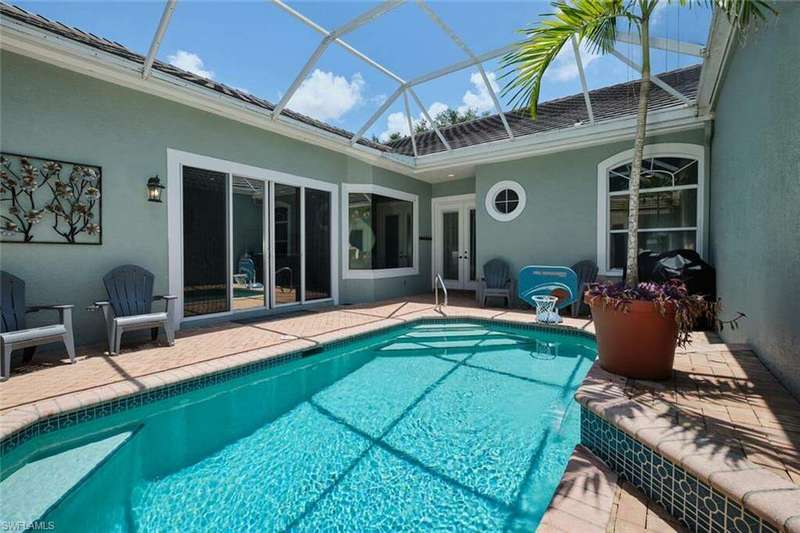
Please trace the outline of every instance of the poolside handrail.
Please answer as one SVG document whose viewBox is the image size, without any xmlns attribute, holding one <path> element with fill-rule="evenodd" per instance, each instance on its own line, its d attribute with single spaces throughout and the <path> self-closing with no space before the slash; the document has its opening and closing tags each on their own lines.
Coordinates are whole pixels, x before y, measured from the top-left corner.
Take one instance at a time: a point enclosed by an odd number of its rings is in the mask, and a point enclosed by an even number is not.
<svg viewBox="0 0 800 533">
<path fill-rule="evenodd" d="M 436 307 L 439 307 L 439 293 L 438 288 L 440 284 L 444 295 L 444 306 L 448 306 L 448 293 L 442 277 L 440 273 L 437 273 L 434 280 L 434 287 L 435 303 Z"/>
</svg>

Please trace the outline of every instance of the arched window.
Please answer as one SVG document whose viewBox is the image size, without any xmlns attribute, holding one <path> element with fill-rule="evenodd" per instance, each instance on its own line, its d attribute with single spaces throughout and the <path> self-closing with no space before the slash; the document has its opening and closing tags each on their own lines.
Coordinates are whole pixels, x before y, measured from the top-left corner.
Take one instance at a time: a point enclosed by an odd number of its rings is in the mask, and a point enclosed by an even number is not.
<svg viewBox="0 0 800 533">
<path fill-rule="evenodd" d="M 662 252 L 675 249 L 693 249 L 703 253 L 703 219 L 704 151 L 702 146 L 683 144 L 659 144 L 646 147 L 643 159 L 639 199 L 639 251 Z M 629 184 L 632 161 L 632 149 L 606 160 L 598 166 L 598 264 L 605 273 L 612 275 L 621 273 L 626 261 L 629 195 Z"/>
</svg>

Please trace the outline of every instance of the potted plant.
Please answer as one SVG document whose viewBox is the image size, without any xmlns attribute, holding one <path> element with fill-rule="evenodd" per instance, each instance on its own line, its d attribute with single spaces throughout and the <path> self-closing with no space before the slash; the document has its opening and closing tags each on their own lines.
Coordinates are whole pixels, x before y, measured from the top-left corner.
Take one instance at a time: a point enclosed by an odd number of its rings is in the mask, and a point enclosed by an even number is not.
<svg viewBox="0 0 800 533">
<path fill-rule="evenodd" d="M 638 264 L 639 196 L 642 161 L 646 139 L 648 106 L 651 81 L 650 48 L 650 25 L 652 16 L 660 4 L 692 6 L 687 0 L 557 0 L 551 4 L 555 9 L 552 17 L 524 30 L 525 40 L 503 58 L 504 77 L 509 79 L 503 90 L 504 95 L 511 95 L 512 104 L 522 104 L 529 108 L 531 115 L 535 120 L 541 85 L 545 72 L 567 43 L 571 43 L 576 54 L 582 42 L 587 42 L 593 53 L 608 53 L 614 50 L 617 40 L 617 27 L 621 22 L 638 33 L 641 52 L 641 82 L 639 86 L 637 118 L 629 185 L 630 198 L 628 214 L 626 276 L 623 284 L 596 286 L 589 290 L 586 298 L 594 317 L 601 365 L 608 370 L 632 377 L 656 379 L 670 377 L 676 344 L 686 344 L 695 318 L 716 311 L 716 305 L 688 295 L 682 284 L 672 282 L 661 285 L 638 283 Z M 706 0 L 699 3 L 711 6 L 727 18 L 735 31 L 742 33 L 756 22 L 776 13 L 769 0 Z"/>
<path fill-rule="evenodd" d="M 690 335 L 694 325 L 701 318 L 716 320 L 717 305 L 698 295 L 690 295 L 682 281 L 671 280 L 665 283 L 640 283 L 632 288 L 619 284 L 592 284 L 585 294 L 585 301 L 591 308 L 597 334 L 598 353 L 601 365 L 606 370 L 632 378 L 656 380 L 670 378 L 676 346 L 685 346 L 690 340 Z"/>
</svg>

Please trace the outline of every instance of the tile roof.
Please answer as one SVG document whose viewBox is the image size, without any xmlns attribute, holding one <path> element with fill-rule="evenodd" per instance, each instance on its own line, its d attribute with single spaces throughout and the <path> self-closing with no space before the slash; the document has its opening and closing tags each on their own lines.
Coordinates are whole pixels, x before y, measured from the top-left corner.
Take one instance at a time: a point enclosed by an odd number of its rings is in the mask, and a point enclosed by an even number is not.
<svg viewBox="0 0 800 533">
<path fill-rule="evenodd" d="M 537 120 L 531 120 L 526 110 L 506 112 L 505 116 L 515 137 L 573 127 L 578 122 L 588 123 L 589 119 L 585 104 L 583 93 L 539 103 Z M 636 115 L 640 80 L 624 83 L 589 91 L 595 122 Z M 499 113 L 445 128 L 440 130 L 453 149 L 506 139 L 507 135 Z M 696 97 L 701 64 L 659 74 L 659 78 L 691 100 Z M 684 102 L 651 83 L 649 111 L 680 105 Z M 433 130 L 415 136 L 419 156 L 444 151 L 445 147 Z M 414 155 L 410 137 L 387 143 L 399 154 Z"/>
<path fill-rule="evenodd" d="M 532 121 L 525 110 L 504 113 L 515 137 L 572 127 L 579 122 L 589 122 L 582 93 L 539 104 L 538 120 Z M 136 63 L 144 64 L 145 57 L 115 42 L 27 11 L 17 6 L 0 2 L 0 14 L 29 25 Z M 599 121 L 636 115 L 639 81 L 635 81 L 589 91 L 595 120 Z M 440 129 L 453 149 L 505 139 L 507 135 L 499 115 L 490 116 Z M 153 69 L 217 92 L 269 111 L 274 109 L 273 103 L 216 81 L 204 78 L 156 59 Z M 700 73 L 700 64 L 660 74 L 661 79 L 690 99 L 695 99 Z M 285 108 L 282 114 L 295 120 L 347 139 L 352 137 L 353 133 Z M 385 152 L 414 156 L 410 138 L 406 138 L 384 144 L 361 138 L 357 143 Z M 432 130 L 415 136 L 419 156 L 444 151 L 445 147 Z M 654 110 L 681 105 L 681 101 L 652 84 L 649 109 Z"/>
</svg>

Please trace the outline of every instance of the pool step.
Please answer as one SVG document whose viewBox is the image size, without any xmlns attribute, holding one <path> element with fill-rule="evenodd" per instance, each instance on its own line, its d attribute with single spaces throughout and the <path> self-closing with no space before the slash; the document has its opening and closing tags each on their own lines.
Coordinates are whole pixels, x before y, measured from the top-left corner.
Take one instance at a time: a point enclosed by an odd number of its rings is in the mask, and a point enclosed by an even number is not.
<svg viewBox="0 0 800 533">
<path fill-rule="evenodd" d="M 128 431 L 29 462 L 0 482 L 0 516 L 6 524 L 20 523 L 31 524 L 40 519 L 70 491 L 86 478 L 109 457 L 132 437 L 135 431 Z"/>
<path fill-rule="evenodd" d="M 467 322 L 446 322 L 444 323 L 421 324 L 413 326 L 413 330 L 444 330 L 467 329 L 485 329 L 485 325 Z"/>
</svg>

